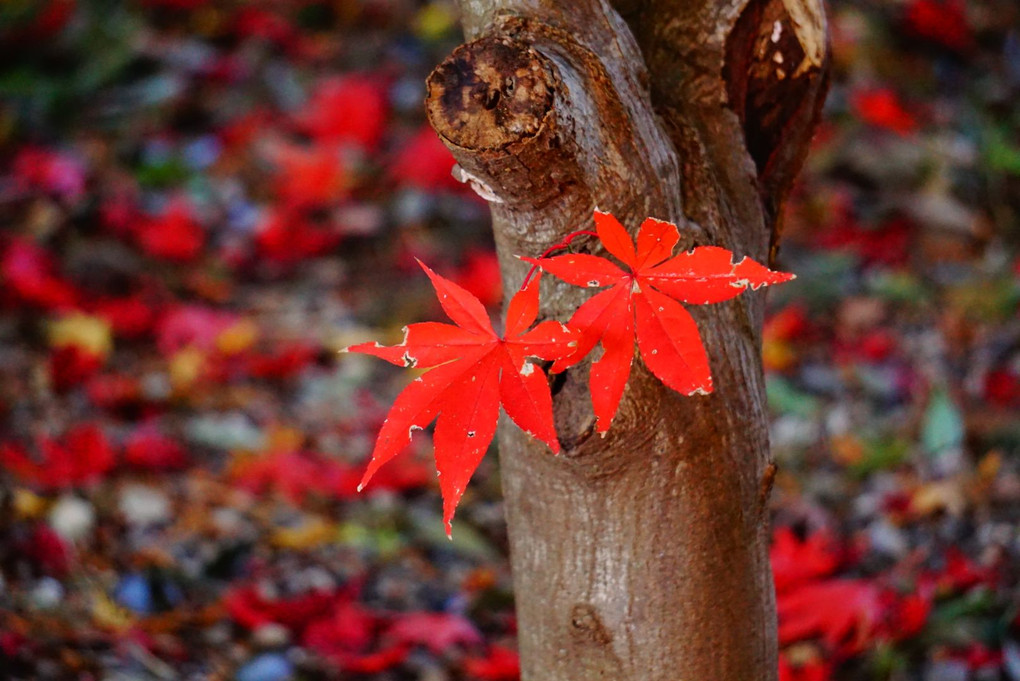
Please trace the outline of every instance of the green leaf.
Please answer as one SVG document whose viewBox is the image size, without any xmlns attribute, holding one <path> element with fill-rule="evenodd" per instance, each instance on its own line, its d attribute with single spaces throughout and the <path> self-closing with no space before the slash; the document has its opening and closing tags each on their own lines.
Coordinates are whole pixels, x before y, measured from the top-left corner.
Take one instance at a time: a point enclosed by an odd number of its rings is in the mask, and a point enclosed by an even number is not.
<svg viewBox="0 0 1020 681">
<path fill-rule="evenodd" d="M 987 133 L 984 151 L 987 164 L 991 169 L 1016 175 L 1020 175 L 1020 147 L 1010 144 L 1006 133 L 998 128 L 990 128 Z"/>
<path fill-rule="evenodd" d="M 906 460 L 910 450 L 910 444 L 905 440 L 887 436 L 869 440 L 864 443 L 864 453 L 860 460 L 850 465 L 850 470 L 857 475 L 863 477 L 877 471 L 891 469 Z"/>
<path fill-rule="evenodd" d="M 819 401 L 813 396 L 797 389 L 794 385 L 781 376 L 770 374 L 766 380 L 766 392 L 769 409 L 778 414 L 791 414 L 802 417 L 809 418 L 814 417 L 820 409 Z"/>
</svg>

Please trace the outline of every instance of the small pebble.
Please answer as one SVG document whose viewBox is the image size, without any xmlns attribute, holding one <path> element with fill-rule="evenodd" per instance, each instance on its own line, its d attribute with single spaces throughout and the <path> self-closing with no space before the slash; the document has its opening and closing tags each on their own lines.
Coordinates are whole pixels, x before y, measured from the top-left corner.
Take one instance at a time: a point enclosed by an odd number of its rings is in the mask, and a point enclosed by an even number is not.
<svg viewBox="0 0 1020 681">
<path fill-rule="evenodd" d="M 129 524 L 139 526 L 147 526 L 161 523 L 167 521 L 171 516 L 171 506 L 170 501 L 164 493 L 151 487 L 143 485 L 132 484 L 124 487 L 121 491 L 119 502 L 119 509 L 124 518 Z"/>
<path fill-rule="evenodd" d="M 909 542 L 904 532 L 886 519 L 883 518 L 869 525 L 867 533 L 872 549 L 877 552 L 898 558 L 904 557 L 909 551 Z"/>
<path fill-rule="evenodd" d="M 259 646 L 265 648 L 272 648 L 281 647 L 290 642 L 290 634 L 287 628 L 277 623 L 268 623 L 257 628 L 253 633 L 253 641 Z"/>
<path fill-rule="evenodd" d="M 64 539 L 71 542 L 83 539 L 91 533 L 96 521 L 96 514 L 93 505 L 88 501 L 73 495 L 63 495 L 52 507 L 49 514 L 49 523 L 55 532 Z"/>
<path fill-rule="evenodd" d="M 62 600 L 64 595 L 64 588 L 59 581 L 51 577 L 43 577 L 37 581 L 31 593 L 31 602 L 36 608 L 46 610 L 54 608 L 58 606 Z"/>
<path fill-rule="evenodd" d="M 154 607 L 152 590 L 148 581 L 144 576 L 137 574 L 126 574 L 120 581 L 115 589 L 114 598 L 121 605 L 137 613 L 144 614 L 152 614 Z"/>
<path fill-rule="evenodd" d="M 266 653 L 253 658 L 239 669 L 235 677 L 236 681 L 284 681 L 293 678 L 294 672 L 293 664 L 283 655 L 278 653 Z"/>
<path fill-rule="evenodd" d="M 970 677 L 967 664 L 963 661 L 957 660 L 939 660 L 931 663 L 926 670 L 923 677 L 924 681 L 969 681 Z"/>
</svg>

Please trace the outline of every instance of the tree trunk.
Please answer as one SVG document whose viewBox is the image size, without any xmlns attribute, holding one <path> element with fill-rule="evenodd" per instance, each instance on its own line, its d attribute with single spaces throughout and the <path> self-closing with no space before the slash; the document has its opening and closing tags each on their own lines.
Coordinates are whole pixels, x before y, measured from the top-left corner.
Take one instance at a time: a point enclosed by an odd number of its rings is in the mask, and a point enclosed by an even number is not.
<svg viewBox="0 0 1020 681">
<path fill-rule="evenodd" d="M 518 289 L 526 268 L 514 255 L 536 256 L 574 230 L 590 228 L 594 207 L 614 213 L 632 231 L 649 215 L 680 225 L 684 247 L 713 243 L 763 262 L 775 241 L 777 209 L 806 152 L 826 86 L 827 48 L 821 0 L 620 0 L 615 8 L 601 0 L 461 0 L 467 39 L 429 78 L 428 111 L 431 122 L 458 160 L 461 176 L 491 202 L 498 253 L 508 294 Z M 556 420 L 564 453 L 557 457 L 517 428 L 502 427 L 499 442 L 518 614 L 522 675 L 526 681 L 634 680 L 747 681 L 776 678 L 776 619 L 768 550 L 767 502 L 775 469 L 769 455 L 766 406 L 760 353 L 763 293 L 758 291 L 720 305 L 692 308 L 711 360 L 715 391 L 709 396 L 683 397 L 662 386 L 637 360 L 618 414 L 606 438 L 595 437 L 586 363 L 552 379 Z M 542 317 L 566 320 L 589 293 L 545 277 Z M 581 250 L 597 250 L 597 243 L 578 241 Z"/>
</svg>

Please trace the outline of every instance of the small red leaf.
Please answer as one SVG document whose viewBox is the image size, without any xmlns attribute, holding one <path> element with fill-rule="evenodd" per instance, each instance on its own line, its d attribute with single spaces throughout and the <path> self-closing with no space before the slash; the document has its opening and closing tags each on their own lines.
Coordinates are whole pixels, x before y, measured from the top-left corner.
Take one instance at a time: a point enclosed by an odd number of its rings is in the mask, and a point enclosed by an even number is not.
<svg viewBox="0 0 1020 681">
<path fill-rule="evenodd" d="M 500 400 L 507 414 L 517 426 L 534 437 L 546 443 L 554 453 L 558 453 L 560 449 L 554 426 L 551 395 L 545 374 L 531 363 L 527 363 L 521 369 L 512 365 L 504 366 L 500 380 Z"/>
<path fill-rule="evenodd" d="M 434 287 L 441 306 L 450 319 L 463 328 L 476 331 L 496 338 L 488 315 L 483 304 L 475 297 L 463 288 L 449 280 L 439 276 L 424 264 L 418 261 L 420 265 L 429 277 Z"/>
<path fill-rule="evenodd" d="M 678 255 L 644 273 L 644 278 L 654 287 L 671 297 L 690 304 L 705 304 L 721 302 L 735 297 L 749 287 L 753 289 L 790 280 L 794 275 L 774 272 L 746 257 L 736 264 L 732 263 L 732 251 L 712 246 L 704 246 Z"/>
<path fill-rule="evenodd" d="M 524 287 L 515 294 L 508 303 L 506 318 L 506 336 L 510 337 L 519 335 L 532 325 L 537 317 L 539 306 L 539 290 L 540 272 L 536 272 Z"/>
<path fill-rule="evenodd" d="M 475 356 L 435 368 L 411 382 L 396 399 L 379 433 L 371 460 L 359 485 L 359 490 L 364 487 L 378 468 L 395 456 L 409 444 L 414 430 L 423 430 L 436 417 L 451 386 L 463 376 L 471 372 L 482 353 L 475 351 Z"/>
<path fill-rule="evenodd" d="M 471 477 L 487 450 L 496 430 L 500 403 L 499 396 L 500 353 L 497 347 L 477 361 L 472 371 L 462 376 L 458 382 L 446 389 L 452 398 L 444 400 L 434 433 L 435 456 L 444 508 L 443 518 L 447 533 L 451 534 L 451 521 L 458 503 Z"/>
<path fill-rule="evenodd" d="M 642 359 L 651 372 L 670 388 L 683 394 L 710 393 L 713 389 L 709 363 L 696 325 L 689 312 L 674 300 L 649 288 L 635 296 L 635 306 L 639 347 Z"/>
<path fill-rule="evenodd" d="M 636 265 L 638 270 L 656 265 L 670 257 L 679 240 L 679 231 L 674 224 L 653 218 L 648 218 L 642 224 L 639 230 L 637 240 L 637 251 L 643 255 Z"/>
<path fill-rule="evenodd" d="M 405 336 L 403 341 L 395 346 L 383 346 L 375 342 L 365 343 L 349 347 L 346 351 L 372 355 L 399 366 L 426 368 L 436 366 L 459 358 L 472 348 L 491 340 L 485 335 L 453 325 L 437 322 L 424 322 L 408 325 L 404 330 Z"/>
<path fill-rule="evenodd" d="M 601 358 L 594 362 L 591 369 L 591 395 L 593 408 L 597 421 L 597 431 L 603 433 L 608 430 L 617 410 L 630 374 L 634 351 L 634 319 L 629 295 L 621 295 L 627 291 L 622 287 L 617 287 L 617 302 L 608 310 L 611 314 L 606 330 L 601 339 L 604 352 Z"/>
<path fill-rule="evenodd" d="M 594 219 L 598 236 L 606 250 L 630 268 L 637 266 L 637 256 L 633 242 L 626 230 L 613 215 L 595 210 Z"/>
<path fill-rule="evenodd" d="M 606 259 L 587 254 L 569 254 L 536 260 L 531 258 L 522 258 L 527 262 L 536 263 L 545 271 L 575 286 L 594 288 L 612 285 L 626 278 L 626 273 Z"/>
</svg>

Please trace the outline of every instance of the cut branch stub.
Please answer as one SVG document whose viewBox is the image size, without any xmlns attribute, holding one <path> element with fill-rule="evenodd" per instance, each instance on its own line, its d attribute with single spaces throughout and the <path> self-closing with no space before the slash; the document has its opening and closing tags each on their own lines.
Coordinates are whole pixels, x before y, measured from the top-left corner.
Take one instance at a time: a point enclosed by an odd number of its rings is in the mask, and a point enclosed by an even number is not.
<svg viewBox="0 0 1020 681">
<path fill-rule="evenodd" d="M 486 37 L 457 48 L 428 78 L 427 113 L 434 127 L 445 140 L 454 145 L 474 151 L 496 150 L 537 134 L 550 114 L 554 87 L 554 78 L 547 60 L 523 43 L 508 38 Z"/>
<path fill-rule="evenodd" d="M 571 137 L 558 117 L 562 108 L 560 75 L 551 60 L 527 43 L 508 36 L 486 36 L 457 48 L 428 78 L 426 108 L 431 124 L 454 155 L 462 170 L 454 175 L 462 181 L 468 181 L 483 198 L 497 204 L 508 204 L 519 210 L 538 210 L 562 194 L 565 187 L 577 181 L 576 153 L 568 141 Z"/>
</svg>

